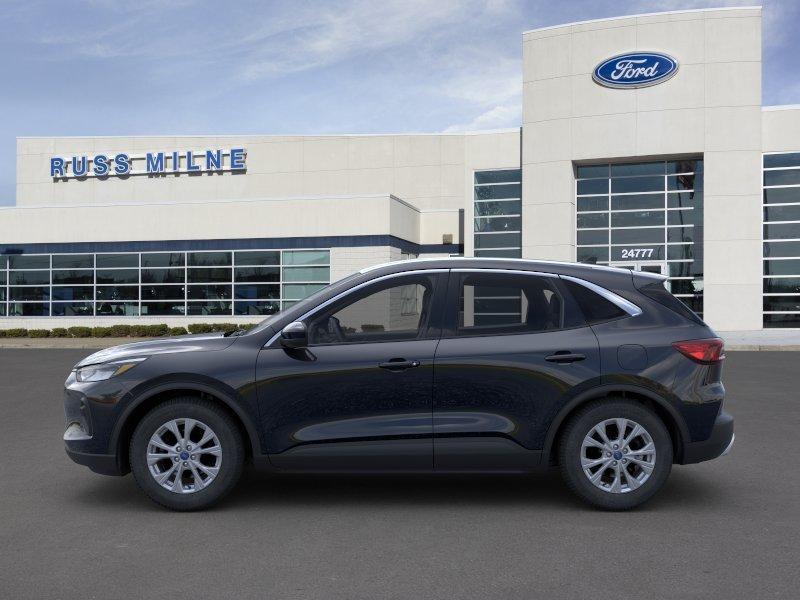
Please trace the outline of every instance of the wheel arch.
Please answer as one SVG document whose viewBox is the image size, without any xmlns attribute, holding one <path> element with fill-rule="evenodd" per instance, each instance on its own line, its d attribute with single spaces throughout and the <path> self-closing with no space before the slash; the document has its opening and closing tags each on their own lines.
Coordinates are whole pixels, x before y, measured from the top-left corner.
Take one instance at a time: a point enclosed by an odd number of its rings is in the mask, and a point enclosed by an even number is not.
<svg viewBox="0 0 800 600">
<path fill-rule="evenodd" d="M 682 456 L 684 444 L 690 439 L 689 433 L 683 420 L 676 408 L 667 400 L 652 390 L 634 385 L 605 385 L 585 391 L 568 402 L 557 414 L 550 426 L 546 435 L 543 453 L 543 461 L 553 464 L 556 460 L 558 439 L 569 418 L 584 405 L 595 400 L 612 397 L 620 397 L 636 401 L 653 410 L 667 428 L 673 444 L 673 460 L 677 462 Z"/>
<path fill-rule="evenodd" d="M 220 386 L 205 382 L 192 381 L 193 380 L 176 380 L 150 387 L 135 395 L 126 407 L 117 422 L 110 441 L 110 450 L 116 453 L 119 468 L 122 473 L 129 473 L 129 443 L 137 424 L 151 410 L 160 404 L 176 397 L 193 396 L 209 400 L 218 405 L 232 417 L 240 430 L 246 453 L 246 458 L 260 452 L 260 442 L 251 417 L 234 399 L 235 396 Z"/>
</svg>

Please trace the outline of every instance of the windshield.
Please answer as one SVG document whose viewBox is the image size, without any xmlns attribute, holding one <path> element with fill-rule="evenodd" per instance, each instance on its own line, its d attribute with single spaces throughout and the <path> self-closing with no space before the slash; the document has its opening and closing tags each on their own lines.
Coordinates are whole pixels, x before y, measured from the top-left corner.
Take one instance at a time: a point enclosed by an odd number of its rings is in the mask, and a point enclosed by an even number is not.
<svg viewBox="0 0 800 600">
<path fill-rule="evenodd" d="M 287 310 L 290 310 L 299 316 L 303 314 L 317 305 L 322 297 L 331 291 L 331 288 L 335 287 L 346 288 L 348 283 L 362 274 L 357 272 L 332 283 L 304 299 L 299 301 L 286 310 L 280 311 L 271 315 L 262 321 L 255 327 L 249 330 L 246 335 L 262 332 L 286 314 Z"/>
</svg>

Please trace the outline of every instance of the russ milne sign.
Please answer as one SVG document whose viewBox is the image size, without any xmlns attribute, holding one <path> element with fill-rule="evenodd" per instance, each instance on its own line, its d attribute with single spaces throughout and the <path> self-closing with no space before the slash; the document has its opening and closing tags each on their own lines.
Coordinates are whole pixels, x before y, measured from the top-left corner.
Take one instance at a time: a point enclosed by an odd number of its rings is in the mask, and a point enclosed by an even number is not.
<svg viewBox="0 0 800 600">
<path fill-rule="evenodd" d="M 241 172 L 246 170 L 246 150 L 242 148 L 232 148 L 228 150 L 215 149 L 199 151 L 149 152 L 138 155 L 132 155 L 122 152 L 114 154 L 98 154 L 91 156 L 50 157 L 50 176 L 56 179 L 117 177 L 135 175 L 148 175 L 214 172 Z"/>
<path fill-rule="evenodd" d="M 613 88 L 639 88 L 655 85 L 663 82 L 675 75 L 678 69 L 678 62 L 673 58 L 665 54 L 652 52 L 637 52 L 618 55 L 608 59 L 596 66 L 593 73 L 593 78 L 595 82 L 603 86 Z"/>
</svg>

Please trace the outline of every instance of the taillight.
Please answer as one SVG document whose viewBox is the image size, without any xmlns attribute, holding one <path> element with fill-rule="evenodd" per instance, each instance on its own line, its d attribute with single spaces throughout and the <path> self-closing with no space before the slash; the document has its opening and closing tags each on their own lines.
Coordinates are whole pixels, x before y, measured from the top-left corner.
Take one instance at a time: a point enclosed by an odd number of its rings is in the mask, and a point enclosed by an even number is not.
<svg viewBox="0 0 800 600">
<path fill-rule="evenodd" d="M 722 339 L 718 338 L 708 338 L 710 339 L 689 340 L 672 343 L 673 347 L 687 357 L 696 362 L 703 364 L 710 364 L 718 362 L 724 359 L 724 343 Z"/>
</svg>

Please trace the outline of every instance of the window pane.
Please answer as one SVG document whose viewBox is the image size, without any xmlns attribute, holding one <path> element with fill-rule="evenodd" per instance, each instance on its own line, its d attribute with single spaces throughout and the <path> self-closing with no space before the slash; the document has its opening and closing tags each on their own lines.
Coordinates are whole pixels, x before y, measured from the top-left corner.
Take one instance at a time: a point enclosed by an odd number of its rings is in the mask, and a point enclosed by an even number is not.
<svg viewBox="0 0 800 600">
<path fill-rule="evenodd" d="M 764 201 L 765 204 L 788 203 L 800 203 L 800 187 L 794 187 L 792 188 L 784 188 L 766 189 L 763 191 Z"/>
<path fill-rule="evenodd" d="M 229 285 L 192 285 L 188 286 L 188 298 L 191 300 L 221 300 L 230 299 L 232 294 L 231 289 L 232 285 L 228 284 Z"/>
<path fill-rule="evenodd" d="M 667 229 L 667 241 L 671 243 L 690 242 L 694 241 L 695 228 L 690 227 L 672 227 Z"/>
<path fill-rule="evenodd" d="M 703 274 L 702 262 L 697 260 L 690 262 L 677 262 L 668 264 L 668 275 L 671 277 L 702 276 Z"/>
<path fill-rule="evenodd" d="M 681 160 L 679 161 L 672 161 L 667 163 L 667 173 L 669 174 L 701 172 L 703 171 L 703 160 Z"/>
<path fill-rule="evenodd" d="M 283 298 L 289 300 L 300 300 L 318 291 L 327 286 L 316 284 L 290 284 L 286 285 L 283 285 Z"/>
<path fill-rule="evenodd" d="M 205 283 L 230 282 L 232 273 L 230 268 L 190 268 L 188 271 L 188 283 Z"/>
<path fill-rule="evenodd" d="M 65 270 L 63 271 L 53 271 L 52 276 L 52 284 L 92 284 L 94 281 L 94 270 Z"/>
<path fill-rule="evenodd" d="M 765 221 L 800 221 L 800 205 L 794 206 L 768 206 L 764 208 L 764 215 Z"/>
<path fill-rule="evenodd" d="M 612 210 L 654 209 L 664 208 L 664 196 L 662 192 L 657 194 L 641 194 L 618 196 L 611 196 L 611 206 Z"/>
<path fill-rule="evenodd" d="M 99 316 L 138 316 L 139 312 L 138 303 L 126 302 L 96 302 L 96 314 Z"/>
<path fill-rule="evenodd" d="M 513 248 L 521 246 L 521 233 L 501 233 L 499 234 L 479 234 L 475 235 L 474 244 L 475 248 L 485 249 L 486 248 Z"/>
<path fill-rule="evenodd" d="M 302 250 L 298 251 L 283 251 L 283 265 L 327 265 L 330 261 L 330 256 L 328 251 L 310 250 Z"/>
<path fill-rule="evenodd" d="M 6 301 L 6 288 L 4 287 L 0 287 L 0 302 L 2 302 Z"/>
<path fill-rule="evenodd" d="M 667 177 L 667 190 L 687 190 L 702 189 L 702 177 L 694 175 L 676 175 Z"/>
<path fill-rule="evenodd" d="M 577 198 L 577 212 L 586 211 L 593 211 L 608 210 L 608 197 L 591 197 Z"/>
<path fill-rule="evenodd" d="M 764 239 L 800 239 L 800 223 L 796 223 L 792 224 L 774 224 L 764 225 Z"/>
<path fill-rule="evenodd" d="M 141 315 L 144 316 L 150 315 L 157 316 L 182 316 L 185 314 L 185 310 L 183 302 L 143 302 L 141 306 Z"/>
<path fill-rule="evenodd" d="M 52 299 L 58 301 L 86 300 L 91 301 L 93 298 L 94 288 L 91 286 L 67 286 L 63 287 L 55 286 L 52 289 Z"/>
<path fill-rule="evenodd" d="M 254 266 L 269 265 L 280 265 L 280 251 L 237 251 L 235 254 L 235 263 L 237 266 L 242 265 L 250 265 Z"/>
<path fill-rule="evenodd" d="M 312 343 L 366 342 L 405 339 L 417 339 L 425 323 L 420 320 L 427 313 L 426 306 L 430 301 L 432 283 L 429 279 L 413 282 L 412 278 L 405 278 L 405 283 L 376 291 L 358 299 L 331 314 L 324 315 L 312 323 L 309 332 Z"/>
<path fill-rule="evenodd" d="M 181 252 L 174 253 L 143 253 L 141 256 L 141 265 L 143 268 L 148 267 L 182 267 L 185 263 L 185 255 Z"/>
<path fill-rule="evenodd" d="M 780 293 L 789 294 L 800 293 L 800 277 L 790 277 L 788 278 L 765 278 L 763 281 L 763 291 L 766 293 Z"/>
<path fill-rule="evenodd" d="M 609 217 L 608 213 L 591 213 L 587 214 L 577 214 L 577 226 L 579 229 L 584 228 L 595 228 L 608 227 L 609 221 Z"/>
<path fill-rule="evenodd" d="M 118 300 L 138 300 L 139 292 L 138 286 L 97 286 L 96 291 L 96 300 Z"/>
<path fill-rule="evenodd" d="M 11 287 L 9 290 L 9 300 L 26 301 L 49 300 L 50 296 L 50 287 Z"/>
<path fill-rule="evenodd" d="M 665 214 L 663 210 L 658 211 L 646 211 L 628 212 L 612 213 L 611 218 L 611 223 L 612 227 L 635 227 L 659 225 L 664 225 L 665 221 Z"/>
<path fill-rule="evenodd" d="M 328 282 L 329 278 L 329 267 L 294 267 L 286 268 L 283 269 L 283 278 L 285 282 Z"/>
<path fill-rule="evenodd" d="M 602 165 L 586 165 L 577 167 L 577 179 L 588 178 L 607 178 L 609 175 L 609 167 L 606 163 Z"/>
<path fill-rule="evenodd" d="M 9 316 L 49 316 L 49 304 L 45 303 L 9 303 L 8 308 L 8 312 Z"/>
<path fill-rule="evenodd" d="M 521 231 L 521 217 L 495 217 L 493 218 L 478 218 L 474 219 L 474 231 L 478 232 Z"/>
<path fill-rule="evenodd" d="M 517 200 L 513 200 L 509 201 L 490 201 L 474 202 L 475 217 L 486 216 L 516 214 L 521 214 L 521 201 Z"/>
<path fill-rule="evenodd" d="M 50 275 L 49 271 L 13 271 L 9 273 L 9 285 L 46 285 L 50 283 Z"/>
<path fill-rule="evenodd" d="M 279 302 L 249 301 L 238 301 L 234 303 L 234 310 L 236 315 L 251 315 L 255 316 L 270 315 L 274 314 L 280 311 Z"/>
<path fill-rule="evenodd" d="M 601 262 L 607 262 L 609 259 L 608 247 L 579 247 L 577 250 L 577 262 L 595 264 Z"/>
<path fill-rule="evenodd" d="M 789 242 L 764 242 L 764 257 L 800 257 L 800 242 L 793 241 Z"/>
<path fill-rule="evenodd" d="M 231 252 L 190 252 L 188 255 L 188 266 L 225 266 L 231 264 Z"/>
<path fill-rule="evenodd" d="M 521 184 L 503 184 L 505 185 L 483 186 L 474 187 L 474 200 L 486 200 L 512 198 L 521 198 Z"/>
<path fill-rule="evenodd" d="M 517 182 L 521 181 L 521 170 L 517 169 L 509 169 L 507 170 L 501 170 L 479 171 L 475 171 L 475 184 L 485 184 L 509 182 Z"/>
<path fill-rule="evenodd" d="M 89 268 L 90 269 L 94 267 L 94 256 L 90 254 L 77 254 L 73 255 L 52 255 L 52 268 L 75 269 Z"/>
<path fill-rule="evenodd" d="M 763 316 L 764 328 L 800 328 L 800 314 L 771 314 Z"/>
<path fill-rule="evenodd" d="M 9 258 L 9 269 L 50 269 L 50 255 L 11 255 Z"/>
<path fill-rule="evenodd" d="M 703 193 L 698 191 L 693 192 L 687 192 L 667 193 L 667 206 L 670 208 L 693 208 L 698 209 L 702 207 Z"/>
<path fill-rule="evenodd" d="M 52 305 L 52 316 L 91 316 L 94 314 L 93 309 L 93 304 L 90 302 L 54 302 Z"/>
<path fill-rule="evenodd" d="M 99 284 L 131 283 L 135 284 L 139 283 L 139 273 L 138 269 L 118 269 L 114 270 L 96 270 L 96 282 Z"/>
<path fill-rule="evenodd" d="M 667 212 L 668 220 L 668 225 L 702 225 L 703 215 L 701 210 L 672 210 Z"/>
<path fill-rule="evenodd" d="M 667 260 L 675 260 L 690 259 L 694 258 L 694 246 L 691 244 L 687 244 L 683 245 L 671 245 L 667 247 Z"/>
<path fill-rule="evenodd" d="M 763 164 L 765 168 L 778 167 L 785 167 L 800 166 L 800 153 L 783 153 L 781 154 L 774 154 L 764 155 Z"/>
<path fill-rule="evenodd" d="M 280 290 L 278 285 L 243 285 L 237 284 L 235 287 L 235 299 L 280 299 Z"/>
<path fill-rule="evenodd" d="M 764 260 L 764 275 L 796 275 L 800 277 L 800 258 L 793 260 Z"/>
<path fill-rule="evenodd" d="M 496 258 L 521 258 L 521 249 L 476 249 L 473 253 L 475 257 Z"/>
<path fill-rule="evenodd" d="M 763 299 L 763 311 L 790 311 L 800 313 L 800 296 L 765 296 Z"/>
<path fill-rule="evenodd" d="M 608 186 L 608 180 L 604 179 L 598 179 L 596 180 L 581 180 L 577 181 L 577 195 L 603 194 L 608 194 L 609 187 Z"/>
<path fill-rule="evenodd" d="M 766 171 L 764 173 L 764 186 L 785 185 L 789 185 L 800 184 L 800 169 L 788 169 L 790 170 Z"/>
<path fill-rule="evenodd" d="M 611 164 L 611 177 L 620 176 L 645 175 L 664 175 L 665 171 L 665 162 L 650 162 L 646 163 L 637 163 Z"/>
<path fill-rule="evenodd" d="M 235 270 L 235 282 L 259 282 L 263 281 L 268 282 L 278 282 L 280 279 L 280 267 L 237 267 Z"/>
<path fill-rule="evenodd" d="M 0 286 L 5 285 L 6 283 L 6 274 L 5 270 L 1 270 L 3 271 L 0 271 Z"/>
<path fill-rule="evenodd" d="M 231 315 L 231 301 L 213 301 L 211 302 L 189 302 L 187 306 L 188 314 L 193 316 L 212 315 Z"/>
<path fill-rule="evenodd" d="M 698 278 L 693 280 L 670 280 L 668 283 L 671 294 L 694 294 L 702 291 L 704 285 L 703 280 Z"/>
<path fill-rule="evenodd" d="M 582 245 L 595 245 L 608 244 L 609 238 L 609 234 L 607 230 L 579 230 L 577 233 L 577 244 Z"/>
<path fill-rule="evenodd" d="M 98 254 L 96 258 L 96 268 L 126 268 L 130 267 L 135 268 L 139 268 L 139 258 L 138 254 Z"/>
<path fill-rule="evenodd" d="M 143 269 L 141 273 L 142 283 L 184 283 L 186 275 L 184 268 L 174 268 L 172 269 Z"/>
<path fill-rule="evenodd" d="M 183 299 L 185 294 L 185 287 L 182 285 L 167 285 L 163 286 L 150 285 L 141 287 L 141 298 L 143 301 L 152 300 Z"/>
<path fill-rule="evenodd" d="M 664 190 L 664 177 L 631 177 L 627 178 L 611 178 L 611 193 L 626 193 L 660 191 Z"/>
<path fill-rule="evenodd" d="M 664 241 L 665 236 L 663 228 L 655 228 L 651 229 L 619 229 L 611 231 L 611 244 L 617 244 L 646 243 L 655 243 Z"/>
</svg>

